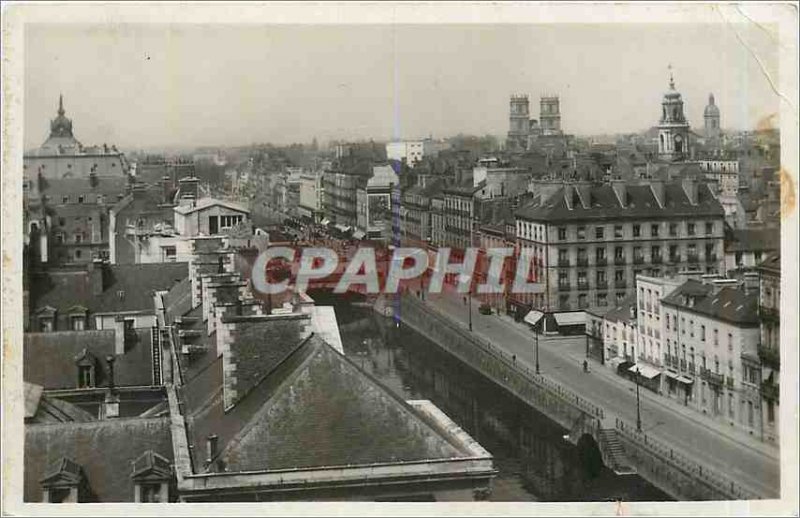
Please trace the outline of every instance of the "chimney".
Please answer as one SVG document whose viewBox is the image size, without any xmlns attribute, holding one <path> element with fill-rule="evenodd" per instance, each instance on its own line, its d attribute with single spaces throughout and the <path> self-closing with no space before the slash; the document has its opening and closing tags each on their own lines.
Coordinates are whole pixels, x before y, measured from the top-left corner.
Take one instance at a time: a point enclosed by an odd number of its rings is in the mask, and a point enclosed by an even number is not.
<svg viewBox="0 0 800 518">
<path fill-rule="evenodd" d="M 115 418 L 119 417 L 119 404 L 120 400 L 116 390 L 114 379 L 114 365 L 115 357 L 112 355 L 107 355 L 106 360 L 108 365 L 109 377 L 109 382 L 104 401 L 103 408 L 103 414 L 105 419 Z"/>
<path fill-rule="evenodd" d="M 758 292 L 760 285 L 760 275 L 756 272 L 746 272 L 744 275 L 744 284 L 743 282 L 745 293 L 747 296 L 751 291 Z"/>
<path fill-rule="evenodd" d="M 699 185 L 695 178 L 685 178 L 681 181 L 684 192 L 692 205 L 698 205 L 698 197 Z"/>
<path fill-rule="evenodd" d="M 206 467 L 209 471 L 213 471 L 212 464 L 214 460 L 217 455 L 218 437 L 216 434 L 209 434 L 206 442 L 207 450 Z"/>
<path fill-rule="evenodd" d="M 121 355 L 125 354 L 126 350 L 127 343 L 127 339 L 125 327 L 125 320 L 121 317 L 117 317 L 114 324 L 115 336 L 115 355 Z"/>
<path fill-rule="evenodd" d="M 181 198 L 187 198 L 196 199 L 198 194 L 198 179 L 195 177 L 183 177 L 179 181 L 180 194 Z"/>
<path fill-rule="evenodd" d="M 665 189 L 663 180 L 653 179 L 655 180 L 651 180 L 650 186 L 653 194 L 657 202 L 659 207 L 662 208 L 665 206 Z"/>
</svg>

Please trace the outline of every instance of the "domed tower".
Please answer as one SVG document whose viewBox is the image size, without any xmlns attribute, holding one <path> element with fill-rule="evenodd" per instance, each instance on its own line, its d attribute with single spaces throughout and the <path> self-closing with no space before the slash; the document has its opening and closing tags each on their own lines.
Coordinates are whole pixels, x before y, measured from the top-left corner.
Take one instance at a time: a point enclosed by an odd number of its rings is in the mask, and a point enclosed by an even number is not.
<svg viewBox="0 0 800 518">
<path fill-rule="evenodd" d="M 662 116 L 659 122 L 658 153 L 660 159 L 671 161 L 677 161 L 685 159 L 689 154 L 689 124 L 685 118 L 681 94 L 675 90 L 674 81 L 671 71 L 669 89 L 664 95 L 662 103 Z"/>
<path fill-rule="evenodd" d="M 719 137 L 721 132 L 720 125 L 720 113 L 719 109 L 715 104 L 715 99 L 712 92 L 709 96 L 709 100 L 704 112 L 704 128 L 706 137 L 715 138 Z"/>
<path fill-rule="evenodd" d="M 41 147 L 44 149 L 57 150 L 61 153 L 66 153 L 73 152 L 80 147 L 80 143 L 75 139 L 72 129 L 72 121 L 65 116 L 65 111 L 63 105 L 63 96 L 60 94 L 57 117 L 50 121 L 50 134 L 48 138 Z"/>
<path fill-rule="evenodd" d="M 525 150 L 527 146 L 529 131 L 530 133 L 529 104 L 529 99 L 527 95 L 511 95 L 510 102 L 509 127 L 507 142 L 507 148 L 514 150 Z"/>
</svg>

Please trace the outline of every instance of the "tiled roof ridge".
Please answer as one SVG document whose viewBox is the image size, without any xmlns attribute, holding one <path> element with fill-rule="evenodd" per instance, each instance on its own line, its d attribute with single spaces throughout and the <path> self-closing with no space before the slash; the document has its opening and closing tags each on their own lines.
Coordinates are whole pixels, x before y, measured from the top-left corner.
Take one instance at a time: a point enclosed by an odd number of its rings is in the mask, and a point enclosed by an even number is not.
<svg viewBox="0 0 800 518">
<path fill-rule="evenodd" d="M 24 428 L 40 429 L 60 427 L 62 428 L 67 424 L 72 429 L 84 428 L 84 429 L 120 426 L 138 423 L 136 422 L 150 424 L 160 420 L 169 421 L 169 416 L 142 417 L 137 415 L 129 417 L 119 417 L 112 420 L 108 419 L 104 419 L 88 421 L 71 421 L 66 423 L 62 422 L 32 423 L 26 423 Z"/>
</svg>

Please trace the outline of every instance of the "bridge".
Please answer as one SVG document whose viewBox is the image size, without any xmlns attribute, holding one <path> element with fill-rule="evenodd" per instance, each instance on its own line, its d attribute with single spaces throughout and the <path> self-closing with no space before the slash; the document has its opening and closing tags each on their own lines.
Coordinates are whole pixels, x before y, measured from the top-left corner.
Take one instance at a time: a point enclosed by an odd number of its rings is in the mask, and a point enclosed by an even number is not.
<svg viewBox="0 0 800 518">
<path fill-rule="evenodd" d="M 402 324 L 409 326 L 560 425 L 567 431 L 564 438 L 579 448 L 597 448 L 605 465 L 620 475 L 637 474 L 666 493 L 679 500 L 732 500 L 765 498 L 772 495 L 759 494 L 707 466 L 682 454 L 679 447 L 656 440 L 630 423 L 547 378 L 531 371 L 503 350 L 484 340 L 435 308 L 411 295 L 402 295 L 400 317 Z M 379 312 L 392 313 L 392 309 L 385 300 L 378 300 L 376 308 Z"/>
</svg>

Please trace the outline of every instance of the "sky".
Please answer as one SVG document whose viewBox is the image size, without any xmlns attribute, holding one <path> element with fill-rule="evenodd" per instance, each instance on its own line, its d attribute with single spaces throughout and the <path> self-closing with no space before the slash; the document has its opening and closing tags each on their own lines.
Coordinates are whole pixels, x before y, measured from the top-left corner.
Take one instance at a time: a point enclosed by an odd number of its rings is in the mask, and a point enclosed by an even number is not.
<svg viewBox="0 0 800 518">
<path fill-rule="evenodd" d="M 460 133 L 503 136 L 508 130 L 508 103 L 510 94 L 529 94 L 532 118 L 538 118 L 538 98 L 546 93 L 560 95 L 563 129 L 570 134 L 586 135 L 641 131 L 657 124 L 662 96 L 668 88 L 670 64 L 692 128 L 702 128 L 702 113 L 712 91 L 721 111 L 723 128 L 754 129 L 760 120 L 779 110 L 778 98 L 769 82 L 778 83 L 778 39 L 768 26 L 736 24 L 675 25 L 611 24 L 583 25 L 222 25 L 202 24 L 124 25 L 28 24 L 25 33 L 24 117 L 26 150 L 41 145 L 49 131 L 49 120 L 55 116 L 60 93 L 77 138 L 85 145 L 108 143 L 127 150 L 166 146 L 229 146 L 265 142 L 280 144 L 331 140 L 445 137 Z"/>
</svg>

